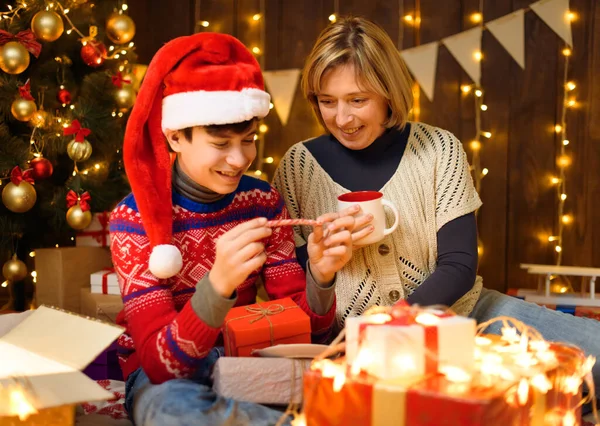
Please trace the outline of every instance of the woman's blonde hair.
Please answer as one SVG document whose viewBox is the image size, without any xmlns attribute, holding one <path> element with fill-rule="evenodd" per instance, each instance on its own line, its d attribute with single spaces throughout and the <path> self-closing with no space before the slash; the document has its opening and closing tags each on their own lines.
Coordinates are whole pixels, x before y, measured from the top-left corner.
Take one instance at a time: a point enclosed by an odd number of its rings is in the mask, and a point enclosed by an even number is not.
<svg viewBox="0 0 600 426">
<path fill-rule="evenodd" d="M 301 85 L 304 95 L 310 103 L 321 125 L 326 129 L 318 104 L 317 97 L 321 90 L 321 81 L 324 74 L 335 67 L 353 64 L 359 85 L 364 85 L 366 89 L 371 90 L 387 99 L 389 107 L 389 118 L 383 125 L 387 128 L 396 127 L 400 129 L 404 127 L 413 102 L 412 79 L 399 52 L 387 33 L 374 22 L 359 17 L 348 17 L 331 24 L 322 31 L 306 61 L 303 71 Z"/>
</svg>

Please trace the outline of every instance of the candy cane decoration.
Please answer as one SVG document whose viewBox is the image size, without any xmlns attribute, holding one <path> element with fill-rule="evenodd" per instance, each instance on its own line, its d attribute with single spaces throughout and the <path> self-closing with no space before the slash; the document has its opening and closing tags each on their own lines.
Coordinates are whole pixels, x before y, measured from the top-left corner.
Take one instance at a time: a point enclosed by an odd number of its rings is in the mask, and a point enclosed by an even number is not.
<svg viewBox="0 0 600 426">
<path fill-rule="evenodd" d="M 315 220 L 301 219 L 285 219 L 281 220 L 271 220 L 266 223 L 266 227 L 274 228 L 278 227 L 289 226 L 319 226 L 324 225 L 319 221 Z"/>
</svg>

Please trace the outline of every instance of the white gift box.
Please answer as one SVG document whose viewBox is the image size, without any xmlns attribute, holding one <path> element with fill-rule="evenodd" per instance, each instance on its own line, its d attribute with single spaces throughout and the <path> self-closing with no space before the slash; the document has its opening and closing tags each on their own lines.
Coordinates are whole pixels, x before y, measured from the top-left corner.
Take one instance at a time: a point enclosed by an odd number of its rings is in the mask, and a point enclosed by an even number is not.
<svg viewBox="0 0 600 426">
<path fill-rule="evenodd" d="M 102 212 L 92 214 L 92 221 L 88 227 L 76 234 L 76 246 L 80 247 L 84 246 L 101 247 L 110 247 L 110 241 L 109 224 L 110 212 Z"/>
<path fill-rule="evenodd" d="M 112 268 L 108 268 L 91 274 L 90 276 L 91 292 L 96 293 L 104 294 L 121 295 L 120 289 L 118 281 L 116 271 Z"/>
<path fill-rule="evenodd" d="M 448 367 L 459 368 L 467 372 L 471 371 L 474 360 L 476 325 L 475 319 L 458 316 L 438 317 L 434 324 L 429 325 L 413 324 L 409 325 L 377 324 L 366 326 L 359 342 L 359 336 L 360 324 L 354 328 L 356 337 L 354 347 L 353 362 L 358 363 L 371 374 L 381 379 L 388 379 L 392 380 L 409 377 L 419 377 L 429 373 L 442 371 Z M 362 351 L 366 351 L 363 359 L 361 356 Z"/>
<path fill-rule="evenodd" d="M 219 395 L 237 400 L 265 404 L 287 405 L 291 402 L 298 403 L 302 402 L 303 386 L 303 374 L 310 366 L 311 360 L 280 358 L 238 357 L 222 357 L 217 360 L 213 373 L 213 389 Z"/>
</svg>

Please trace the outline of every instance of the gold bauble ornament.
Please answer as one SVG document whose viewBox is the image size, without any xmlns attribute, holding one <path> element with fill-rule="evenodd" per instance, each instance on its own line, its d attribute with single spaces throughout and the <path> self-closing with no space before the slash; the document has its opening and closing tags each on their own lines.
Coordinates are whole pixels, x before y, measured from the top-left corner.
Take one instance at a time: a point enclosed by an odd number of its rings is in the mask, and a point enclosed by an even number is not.
<svg viewBox="0 0 600 426">
<path fill-rule="evenodd" d="M 92 220 L 92 214 L 89 210 L 85 211 L 82 210 L 80 205 L 76 204 L 68 209 L 66 215 L 66 219 L 68 223 L 73 229 L 78 230 L 82 230 L 88 227 Z"/>
<path fill-rule="evenodd" d="M 130 42 L 135 35 L 135 23 L 128 15 L 120 14 L 113 14 L 108 18 L 106 25 L 106 35 L 113 43 L 120 44 L 124 44 Z"/>
<path fill-rule="evenodd" d="M 129 110 L 134 105 L 136 98 L 136 94 L 131 84 L 123 84 L 122 88 L 117 89 L 115 93 L 115 100 L 117 105 L 122 112 Z"/>
<path fill-rule="evenodd" d="M 11 112 L 14 117 L 18 120 L 24 122 L 29 121 L 37 110 L 37 106 L 33 100 L 29 100 L 22 98 L 17 98 L 11 105 Z"/>
<path fill-rule="evenodd" d="M 29 51 L 20 43 L 15 41 L 10 41 L 2 46 L 0 49 L 0 69 L 6 73 L 11 74 L 19 74 L 26 70 L 29 65 L 30 61 Z"/>
<path fill-rule="evenodd" d="M 5 186 L 2 192 L 2 201 L 7 208 L 13 212 L 18 213 L 24 213 L 31 209 L 35 204 L 37 197 L 35 189 L 31 184 L 25 181 L 22 181 L 17 185 L 11 182 Z"/>
<path fill-rule="evenodd" d="M 92 151 L 92 147 L 90 143 L 86 140 L 82 142 L 78 142 L 74 139 L 68 144 L 67 148 L 67 152 L 69 156 L 73 161 L 78 162 L 84 161 L 90 158 Z"/>
<path fill-rule="evenodd" d="M 5 279 L 13 282 L 17 282 L 23 280 L 27 275 L 27 268 L 24 262 L 18 259 L 14 254 L 13 257 L 4 264 L 2 269 L 2 273 Z"/>
<path fill-rule="evenodd" d="M 35 127 L 44 128 L 49 124 L 50 120 L 50 114 L 46 111 L 42 109 L 41 109 L 34 112 L 30 119 L 30 123 Z"/>
<path fill-rule="evenodd" d="M 38 39 L 50 42 L 57 40 L 62 34 L 64 30 L 64 26 L 62 18 L 56 13 L 52 11 L 41 11 L 36 13 L 31 22 L 31 29 Z"/>
</svg>

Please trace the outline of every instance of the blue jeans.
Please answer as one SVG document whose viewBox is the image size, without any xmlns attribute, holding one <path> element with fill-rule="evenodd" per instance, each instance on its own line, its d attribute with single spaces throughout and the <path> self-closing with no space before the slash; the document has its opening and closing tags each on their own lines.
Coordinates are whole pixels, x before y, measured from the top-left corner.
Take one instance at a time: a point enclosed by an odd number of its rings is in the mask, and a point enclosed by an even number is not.
<svg viewBox="0 0 600 426">
<path fill-rule="evenodd" d="M 506 295 L 493 290 L 484 289 L 470 317 L 481 323 L 500 316 L 507 316 L 512 317 L 534 328 L 541 333 L 546 340 L 573 344 L 584 350 L 586 354 L 595 356 L 599 361 L 594 365 L 592 373 L 596 389 L 600 389 L 600 321 L 592 319 L 579 317 L 553 310 Z M 501 323 L 496 323 L 487 329 L 487 333 L 500 334 Z"/>
<path fill-rule="evenodd" d="M 146 374 L 141 368 L 132 373 L 127 379 L 126 386 L 125 407 L 133 423 L 138 426 L 178 426 L 189 425 L 218 426 L 222 425 L 233 426 L 275 426 L 284 412 L 254 403 L 242 402 L 219 396 L 212 390 L 212 383 L 211 376 L 214 364 L 219 357 L 223 355 L 222 348 L 214 348 L 204 360 L 201 366 L 193 377 L 189 379 L 173 379 L 158 385 L 151 384 Z M 286 419 L 285 425 L 290 425 L 290 419 Z"/>
</svg>

